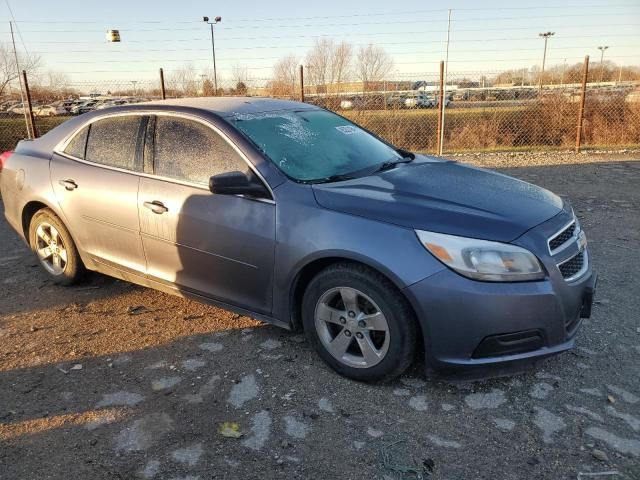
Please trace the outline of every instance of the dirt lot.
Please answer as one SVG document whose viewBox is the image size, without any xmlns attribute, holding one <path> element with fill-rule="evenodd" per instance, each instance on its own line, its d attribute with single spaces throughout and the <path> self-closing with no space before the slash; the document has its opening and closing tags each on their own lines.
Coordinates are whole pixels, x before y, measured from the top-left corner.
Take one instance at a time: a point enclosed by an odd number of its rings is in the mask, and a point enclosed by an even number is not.
<svg viewBox="0 0 640 480">
<path fill-rule="evenodd" d="M 640 339 L 640 161 L 631 155 L 463 157 L 551 189 L 571 199 L 589 237 L 593 261 L 601 277 L 593 317 L 582 325 L 575 350 L 546 361 L 518 376 L 473 382 L 425 378 L 420 364 L 406 377 L 387 385 L 361 385 L 338 376 L 324 366 L 301 336 L 214 308 L 95 275 L 85 284 L 70 288 L 51 286 L 28 251 L 4 222 L 0 222 L 0 473 L 2 479 L 258 479 L 287 478 L 391 479 L 410 478 L 457 479 L 640 479 Z M 241 438 L 229 438 L 220 434 L 224 422 L 236 422 Z"/>
</svg>

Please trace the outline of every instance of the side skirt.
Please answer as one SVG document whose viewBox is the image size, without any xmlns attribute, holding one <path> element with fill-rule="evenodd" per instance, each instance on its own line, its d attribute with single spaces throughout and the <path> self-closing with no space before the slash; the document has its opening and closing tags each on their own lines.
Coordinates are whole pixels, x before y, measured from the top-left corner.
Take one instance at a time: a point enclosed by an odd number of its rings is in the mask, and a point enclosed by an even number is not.
<svg viewBox="0 0 640 480">
<path fill-rule="evenodd" d="M 290 324 L 270 316 L 253 312 L 237 306 L 208 297 L 199 294 L 188 290 L 182 289 L 174 285 L 164 283 L 133 272 L 122 270 L 116 267 L 93 258 L 92 263 L 96 271 L 112 277 L 152 289 L 158 290 L 171 295 L 192 299 L 199 302 L 219 307 L 226 310 L 280 327 L 288 330 L 292 329 Z"/>
</svg>

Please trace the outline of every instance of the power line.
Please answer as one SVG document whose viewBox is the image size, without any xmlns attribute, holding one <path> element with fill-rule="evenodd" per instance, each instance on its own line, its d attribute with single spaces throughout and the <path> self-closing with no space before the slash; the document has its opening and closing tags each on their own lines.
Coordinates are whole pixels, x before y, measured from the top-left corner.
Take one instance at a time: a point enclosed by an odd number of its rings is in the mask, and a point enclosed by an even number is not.
<svg viewBox="0 0 640 480">
<path fill-rule="evenodd" d="M 356 18 L 363 17 L 412 15 L 424 13 L 441 13 L 449 11 L 445 8 L 440 9 L 428 9 L 401 11 L 396 11 L 376 12 L 322 16 L 288 17 L 273 17 L 253 18 L 249 17 L 231 18 L 233 22 L 243 22 L 260 23 L 287 20 L 321 20 L 335 18 Z M 471 12 L 478 11 L 489 12 L 493 11 L 552 10 L 561 10 L 577 8 L 583 11 L 586 9 L 602 10 L 602 3 L 586 4 L 578 4 L 554 5 L 535 5 L 524 7 L 489 7 L 467 8 L 457 8 L 452 10 L 459 12 Z M 181 24 L 201 24 L 202 20 L 175 20 L 145 20 L 119 21 L 116 23 L 125 24 L 137 23 L 140 24 L 160 24 L 164 23 Z M 89 20 L 50 20 L 44 21 L 24 20 L 20 20 L 19 23 L 44 23 L 48 24 L 65 23 L 82 23 L 105 24 L 105 21 Z M 636 3 L 607 4 L 607 9 L 618 8 L 637 7 Z"/>
<path fill-rule="evenodd" d="M 130 40 L 126 43 L 136 43 L 185 42 L 208 41 L 208 38 L 197 38 L 173 39 L 164 38 L 160 39 Z M 312 43 L 307 45 L 299 45 L 295 46 L 285 45 L 279 45 L 263 46 L 265 45 L 242 47 L 226 47 L 225 50 L 246 50 L 276 48 L 308 48 L 313 47 Z M 482 39 L 483 42 L 510 41 L 519 40 L 534 40 L 538 38 L 532 35 L 524 37 L 507 37 Z M 73 40 L 75 41 L 60 41 L 30 42 L 33 44 L 46 44 L 85 45 L 89 42 Z M 559 36 L 559 38 L 566 39 L 603 38 L 601 33 L 596 35 L 579 35 Z M 406 44 L 424 43 L 422 42 L 376 42 L 377 45 Z M 631 34 L 617 34 L 607 35 L 607 38 L 622 37 L 640 37 L 635 33 Z M 479 39 L 468 39 L 466 40 L 456 40 L 455 43 L 465 43 L 472 42 L 477 43 Z M 445 43 L 442 41 L 430 41 L 430 43 Z M 364 46 L 369 44 L 360 44 Z"/>
<path fill-rule="evenodd" d="M 535 30 L 543 28 L 562 28 L 563 30 L 572 29 L 597 28 L 602 28 L 602 23 L 596 24 L 566 25 L 556 26 L 552 24 L 546 24 L 542 26 L 511 27 L 501 28 L 457 28 L 455 32 L 493 32 L 498 31 Z M 358 33 L 354 35 L 368 36 L 391 35 L 407 35 L 431 33 L 446 33 L 446 30 L 430 30 L 427 32 L 423 31 L 415 32 L 400 32 L 396 31 L 388 32 L 378 32 Z M 224 40 L 250 40 L 299 38 L 299 35 L 279 35 L 275 36 L 256 36 L 248 37 L 244 36 L 236 37 L 223 37 Z M 102 34 L 102 30 L 23 30 L 24 33 L 67 33 L 71 34 L 86 33 L 91 33 Z M 154 29 L 141 29 L 131 30 L 121 29 L 120 31 L 124 33 L 153 32 L 162 31 L 193 31 L 193 28 L 186 29 L 180 28 L 158 28 Z M 619 24 L 607 24 L 606 27 L 618 27 L 623 26 L 636 27 L 640 27 L 640 23 L 623 23 Z M 321 38 L 330 36 L 326 34 L 320 35 L 309 35 L 310 38 Z M 10 33 L 7 31 L 0 31 L 0 33 Z"/>
<path fill-rule="evenodd" d="M 26 53 L 29 58 L 31 56 L 30 55 L 23 38 L 20 30 L 16 22 L 13 12 L 9 3 L 9 0 L 5 0 L 5 3 L 9 11 L 11 17 L 14 24 L 19 37 L 25 52 Z"/>
</svg>

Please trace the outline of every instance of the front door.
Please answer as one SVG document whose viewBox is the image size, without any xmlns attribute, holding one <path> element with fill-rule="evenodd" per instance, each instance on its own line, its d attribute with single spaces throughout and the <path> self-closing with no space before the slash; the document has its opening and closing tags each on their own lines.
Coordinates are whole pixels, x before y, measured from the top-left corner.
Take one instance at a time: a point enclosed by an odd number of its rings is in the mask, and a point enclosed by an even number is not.
<svg viewBox="0 0 640 480">
<path fill-rule="evenodd" d="M 258 200 L 238 196 L 214 195 L 207 188 L 209 177 L 215 174 L 236 170 L 247 171 L 249 167 L 237 150 L 207 124 L 191 119 L 161 115 L 156 118 L 153 153 L 153 177 L 141 178 L 138 205 L 142 240 L 147 262 L 147 274 L 154 279 L 173 284 L 180 289 L 264 314 L 271 312 L 275 230 L 275 204 L 270 200 Z"/>
<path fill-rule="evenodd" d="M 57 200 L 65 216 L 66 223 L 81 249 L 95 260 L 125 270 L 131 270 L 143 274 L 146 266 L 141 242 L 137 206 L 140 164 L 138 152 L 142 117 L 138 115 L 116 116 L 98 120 L 81 130 L 65 148 L 64 152 L 55 153 L 56 158 L 51 163 L 51 180 Z"/>
</svg>

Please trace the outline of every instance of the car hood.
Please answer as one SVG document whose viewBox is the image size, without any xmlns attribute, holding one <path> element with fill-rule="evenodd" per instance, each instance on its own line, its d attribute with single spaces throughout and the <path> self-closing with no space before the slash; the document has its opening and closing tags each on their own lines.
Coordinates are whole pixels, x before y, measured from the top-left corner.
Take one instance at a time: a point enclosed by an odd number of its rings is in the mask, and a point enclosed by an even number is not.
<svg viewBox="0 0 640 480">
<path fill-rule="evenodd" d="M 556 215 L 563 209 L 563 200 L 547 190 L 502 174 L 453 162 L 430 157 L 418 156 L 412 163 L 400 165 L 394 169 L 368 176 L 346 181 L 313 185 L 316 201 L 324 208 L 412 228 L 456 235 L 506 242 L 514 240 L 530 229 Z"/>
</svg>

